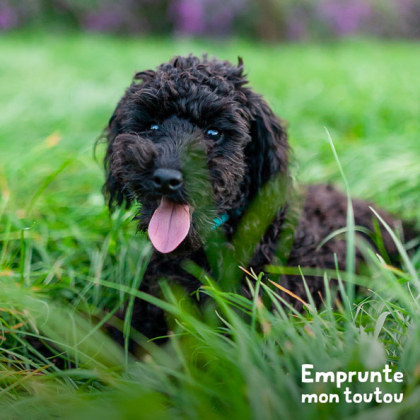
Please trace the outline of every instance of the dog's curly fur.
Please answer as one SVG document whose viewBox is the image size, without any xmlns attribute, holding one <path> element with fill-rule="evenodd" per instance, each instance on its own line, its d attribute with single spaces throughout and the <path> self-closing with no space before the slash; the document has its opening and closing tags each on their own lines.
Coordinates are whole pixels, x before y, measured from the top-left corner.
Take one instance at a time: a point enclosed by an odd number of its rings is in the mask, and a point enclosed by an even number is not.
<svg viewBox="0 0 420 420">
<path fill-rule="evenodd" d="M 275 175 L 280 174 L 289 180 L 289 149 L 285 127 L 272 111 L 263 98 L 248 87 L 241 58 L 237 65 L 215 59 L 189 57 L 177 57 L 153 70 L 136 73 L 133 82 L 119 103 L 109 123 L 107 134 L 108 146 L 105 159 L 106 180 L 104 191 L 111 208 L 135 202 L 140 203 L 139 229 L 145 231 L 162 196 L 153 187 L 152 176 L 157 167 L 182 171 L 186 184 L 169 197 L 176 203 L 187 203 L 197 210 L 200 206 L 202 184 L 198 183 L 199 175 L 189 173 L 191 155 L 201 152 L 205 154 L 216 214 L 229 214 L 229 220 L 220 227 L 230 241 L 240 220 L 238 209 L 245 210 L 262 187 Z M 335 268 L 334 254 L 341 270 L 345 268 L 346 244 L 342 237 L 332 239 L 318 249 L 320 242 L 334 231 L 346 226 L 347 198 L 331 186 L 309 186 L 297 227 L 293 230 L 294 238 L 287 262 L 288 266 Z M 191 226 L 188 236 L 176 250 L 168 254 L 154 252 L 141 286 L 143 290 L 154 294 L 158 278 L 167 278 L 182 285 L 188 293 L 197 290 L 201 284 L 181 267 L 186 258 L 209 270 L 203 247 L 205 227 L 209 227 L 214 215 L 212 210 L 193 213 Z M 287 219 L 290 206 L 286 204 L 280 209 L 256 247 L 250 266 L 257 272 L 272 261 Z M 137 301 L 133 312 L 133 326 L 149 338 L 167 334 L 167 326 L 161 309 L 142 301 Z M 354 200 L 355 224 L 373 230 L 372 213 L 367 202 Z M 288 276 L 281 279 L 283 285 L 299 296 L 307 298 L 300 277 Z M 319 304 L 323 291 L 323 278 L 306 278 L 310 290 Z M 388 233 L 382 231 L 384 245 L 391 257 L 398 253 Z M 215 141 L 205 136 L 208 128 L 217 128 L 223 135 Z M 394 226 L 394 218 L 380 211 L 387 224 Z M 159 124 L 159 130 L 149 130 L 153 124 Z M 362 261 L 362 255 L 357 254 L 357 266 Z"/>
</svg>

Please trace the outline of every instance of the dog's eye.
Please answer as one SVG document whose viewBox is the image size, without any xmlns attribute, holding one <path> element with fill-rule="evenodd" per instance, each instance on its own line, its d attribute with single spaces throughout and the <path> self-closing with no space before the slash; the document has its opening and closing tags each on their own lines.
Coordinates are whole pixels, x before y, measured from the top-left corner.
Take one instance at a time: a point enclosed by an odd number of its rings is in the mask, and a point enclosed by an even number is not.
<svg viewBox="0 0 420 420">
<path fill-rule="evenodd" d="M 150 126 L 150 130 L 157 130 L 159 129 L 159 125 L 155 124 L 153 124 Z"/>
<path fill-rule="evenodd" d="M 208 129 L 206 133 L 206 134 L 210 139 L 214 140 L 218 140 L 221 136 L 222 133 L 219 130 L 215 129 Z"/>
</svg>

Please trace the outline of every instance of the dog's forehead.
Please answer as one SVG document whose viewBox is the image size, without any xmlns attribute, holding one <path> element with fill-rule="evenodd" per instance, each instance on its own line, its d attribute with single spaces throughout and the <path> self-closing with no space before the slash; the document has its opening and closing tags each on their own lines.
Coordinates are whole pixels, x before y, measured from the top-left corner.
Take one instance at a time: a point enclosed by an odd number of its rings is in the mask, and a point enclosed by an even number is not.
<svg viewBox="0 0 420 420">
<path fill-rule="evenodd" d="M 190 88 L 204 90 L 210 90 L 225 96 L 233 93 L 247 82 L 243 75 L 243 70 L 242 61 L 238 67 L 227 61 L 221 61 L 216 59 L 208 60 L 206 56 L 201 59 L 192 55 L 187 57 L 176 57 L 169 62 L 160 65 L 154 75 L 154 82 L 164 88 L 168 87 L 171 89 L 186 89 Z"/>
<path fill-rule="evenodd" d="M 248 100 L 245 91 L 241 88 L 247 81 L 242 74 L 242 67 L 235 67 L 231 63 L 214 60 L 208 61 L 192 57 L 188 57 L 162 64 L 155 70 L 150 70 L 136 73 L 134 82 L 127 91 L 126 102 L 131 109 L 130 113 L 135 116 L 135 120 L 163 120 L 172 115 L 178 115 L 203 125 L 212 123 L 216 120 L 222 119 L 237 125 L 240 119 L 249 120 Z M 136 83 L 136 79 L 142 82 Z"/>
<path fill-rule="evenodd" d="M 169 71 L 162 70 L 157 72 L 155 82 L 159 88 L 171 92 L 186 92 L 193 93 L 198 91 L 205 92 L 213 92 L 223 96 L 228 96 L 234 94 L 236 90 L 234 84 L 223 74 L 210 74 L 206 71 L 201 71 L 195 68 L 188 69 L 173 69 L 173 71 Z"/>
<path fill-rule="evenodd" d="M 205 55 L 202 59 L 194 56 L 182 57 L 179 56 L 174 58 L 168 63 L 163 63 L 158 67 L 158 71 L 174 74 L 186 72 L 199 77 L 201 76 L 207 77 L 220 76 L 226 78 L 239 78 L 243 77 L 243 64 L 241 60 L 238 66 L 233 65 L 231 62 L 219 60 L 215 58 L 210 60 Z"/>
</svg>

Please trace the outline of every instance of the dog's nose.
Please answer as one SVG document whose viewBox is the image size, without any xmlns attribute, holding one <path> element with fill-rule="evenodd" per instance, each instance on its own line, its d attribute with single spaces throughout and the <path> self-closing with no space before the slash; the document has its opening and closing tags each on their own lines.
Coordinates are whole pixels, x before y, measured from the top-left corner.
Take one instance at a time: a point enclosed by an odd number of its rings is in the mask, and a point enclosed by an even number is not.
<svg viewBox="0 0 420 420">
<path fill-rule="evenodd" d="M 181 172 L 177 170 L 161 168 L 155 171 L 152 178 L 153 184 L 156 190 L 163 193 L 168 193 L 173 192 L 177 190 L 181 187 L 183 182 L 183 178 Z"/>
</svg>

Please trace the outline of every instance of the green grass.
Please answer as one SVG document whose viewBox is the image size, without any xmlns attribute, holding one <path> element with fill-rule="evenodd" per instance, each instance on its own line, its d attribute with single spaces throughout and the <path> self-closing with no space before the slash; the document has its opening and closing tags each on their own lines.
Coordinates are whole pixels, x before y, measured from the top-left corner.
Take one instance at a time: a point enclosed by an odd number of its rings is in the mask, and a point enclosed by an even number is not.
<svg viewBox="0 0 420 420">
<path fill-rule="evenodd" d="M 120 212 L 109 218 L 100 191 L 103 180 L 101 165 L 93 159 L 93 145 L 135 71 L 153 67 L 175 54 L 207 52 L 232 61 L 242 55 L 253 87 L 265 96 L 276 112 L 288 122 L 296 176 L 303 182 L 330 181 L 345 187 L 324 127 L 331 133 L 351 195 L 369 199 L 401 216 L 419 222 L 420 171 L 418 138 L 420 130 L 420 48 L 419 44 L 355 40 L 329 44 L 263 46 L 240 42 L 218 43 L 73 35 L 24 34 L 3 35 L 0 47 L 0 148 L 0 290 L 0 359 L 0 419 L 89 419 L 177 418 L 182 419 L 319 419 L 328 418 L 377 419 L 417 418 L 420 413 L 420 357 L 420 323 L 417 276 L 420 253 L 409 259 L 402 249 L 403 271 L 386 266 L 368 250 L 370 291 L 354 305 L 351 299 L 331 310 L 336 291 L 325 297 L 327 306 L 317 313 L 307 296 L 307 313 L 301 314 L 281 305 L 267 284 L 256 283 L 268 298 L 265 307 L 255 290 L 251 300 L 223 291 L 210 279 L 204 279 L 206 292 L 212 297 L 204 313 L 198 315 L 185 296 L 162 282 L 165 299 L 157 302 L 171 315 L 174 333 L 168 345 L 160 348 L 133 333 L 146 352 L 138 362 L 98 331 L 127 296 L 134 295 L 151 250 L 146 239 L 136 232 L 129 213 Z M 384 392 L 404 392 L 403 404 L 301 404 L 301 393 L 337 392 L 332 384 L 301 384 L 301 364 L 312 363 L 318 371 L 382 369 L 386 362 L 404 373 L 404 383 L 380 384 Z M 72 360 L 71 369 L 55 367 L 38 352 L 31 337 L 46 337 L 46 343 L 55 343 L 64 362 Z M 377 385 L 349 384 L 352 391 L 369 392 Z M 325 280 L 351 274 L 356 282 L 364 279 L 352 273 L 327 273 Z M 351 231 L 348 237 L 350 256 L 353 244 Z M 268 310 L 274 304 L 280 312 Z"/>
</svg>

